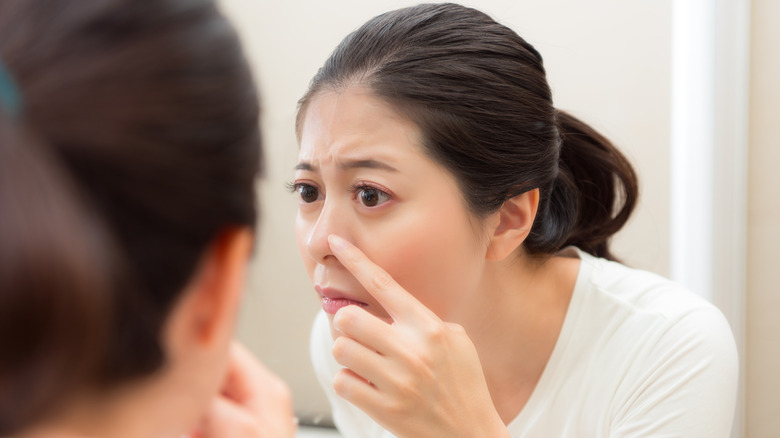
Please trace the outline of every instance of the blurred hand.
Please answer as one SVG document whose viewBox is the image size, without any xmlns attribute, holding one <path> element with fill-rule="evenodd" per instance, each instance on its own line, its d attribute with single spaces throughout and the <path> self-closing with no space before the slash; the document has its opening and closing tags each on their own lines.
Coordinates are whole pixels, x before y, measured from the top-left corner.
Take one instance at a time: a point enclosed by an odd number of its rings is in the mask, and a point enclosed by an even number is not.
<svg viewBox="0 0 780 438">
<path fill-rule="evenodd" d="M 241 344 L 234 342 L 231 348 L 228 370 L 219 396 L 213 401 L 200 429 L 192 436 L 206 438 L 293 438 L 297 430 L 297 422 L 294 416 L 290 391 L 286 384 L 262 364 Z"/>
</svg>

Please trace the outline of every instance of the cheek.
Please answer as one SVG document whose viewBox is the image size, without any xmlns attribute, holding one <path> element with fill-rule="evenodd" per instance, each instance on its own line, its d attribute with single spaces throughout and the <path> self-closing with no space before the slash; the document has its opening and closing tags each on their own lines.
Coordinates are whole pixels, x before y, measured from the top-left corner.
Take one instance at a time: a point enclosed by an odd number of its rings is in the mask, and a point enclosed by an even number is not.
<svg viewBox="0 0 780 438">
<path fill-rule="evenodd" d="M 315 262 L 308 256 L 308 242 L 312 227 L 311 223 L 302 217 L 301 213 L 299 212 L 296 217 L 295 226 L 296 241 L 301 258 L 310 277 L 312 276 Z"/>
<path fill-rule="evenodd" d="M 396 281 L 436 314 L 444 319 L 476 289 L 482 271 L 484 256 L 480 251 L 480 244 L 477 240 L 466 217 L 457 215 L 435 214 L 424 214 L 419 211 L 415 214 L 392 222 L 392 229 L 385 228 L 381 234 L 382 238 L 374 240 L 368 247 L 364 245 L 363 249 L 375 263 L 384 268 Z M 442 217 L 449 218 L 443 222 Z"/>
</svg>

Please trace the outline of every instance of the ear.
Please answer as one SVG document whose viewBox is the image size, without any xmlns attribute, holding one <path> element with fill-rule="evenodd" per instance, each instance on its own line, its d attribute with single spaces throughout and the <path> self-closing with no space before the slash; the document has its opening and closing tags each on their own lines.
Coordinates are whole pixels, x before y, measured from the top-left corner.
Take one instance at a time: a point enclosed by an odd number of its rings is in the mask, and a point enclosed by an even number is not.
<svg viewBox="0 0 780 438">
<path fill-rule="evenodd" d="M 254 239 L 253 232 L 247 228 L 236 228 L 222 231 L 206 249 L 192 278 L 169 317 L 169 335 L 177 347 L 196 346 L 208 349 L 221 347 L 232 338 L 242 291 L 244 284 L 244 276 Z"/>
<path fill-rule="evenodd" d="M 490 261 L 499 261 L 503 260 L 515 251 L 527 237 L 531 230 L 536 215 L 539 202 L 539 189 L 537 188 L 516 196 L 505 201 L 501 208 L 492 216 L 490 239 L 486 257 Z"/>
</svg>

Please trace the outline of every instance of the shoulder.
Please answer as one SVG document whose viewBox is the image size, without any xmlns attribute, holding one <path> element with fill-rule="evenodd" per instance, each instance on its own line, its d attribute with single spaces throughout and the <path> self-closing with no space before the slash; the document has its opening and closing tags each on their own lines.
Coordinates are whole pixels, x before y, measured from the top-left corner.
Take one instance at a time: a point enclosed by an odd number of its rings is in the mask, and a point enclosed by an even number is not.
<svg viewBox="0 0 780 438">
<path fill-rule="evenodd" d="M 719 309 L 705 299 L 676 282 L 651 272 L 626 266 L 620 263 L 594 257 L 575 248 L 581 261 L 581 270 L 577 287 L 585 289 L 588 298 L 601 298 L 619 303 L 637 313 L 655 316 L 666 320 L 672 325 L 675 321 L 700 320 L 704 324 L 727 325 L 726 321 Z"/>
<path fill-rule="evenodd" d="M 690 346 L 697 345 L 709 352 L 736 356 L 735 342 L 728 322 L 720 310 L 710 302 L 679 284 L 661 276 L 647 271 L 631 268 L 619 263 L 594 257 L 586 253 L 578 252 L 581 259 L 581 277 L 578 281 L 578 287 L 582 287 L 586 296 L 583 301 L 597 304 L 605 302 L 611 303 L 625 312 L 627 320 L 634 329 L 641 327 L 656 334 L 655 344 L 659 348 L 665 347 L 676 349 L 681 347 L 683 342 Z"/>
<path fill-rule="evenodd" d="M 736 345 L 728 322 L 720 310 L 706 300 L 677 283 L 655 274 L 584 254 L 579 254 L 582 261 L 578 287 L 581 323 L 608 343 L 614 360 L 624 359 L 623 369 L 611 369 L 617 377 L 612 409 L 614 424 L 619 430 L 659 433 L 663 431 L 691 428 L 689 436 L 724 436 L 723 431 L 729 429 L 735 403 L 738 372 L 738 358 Z M 598 314 L 597 322 L 589 322 L 586 315 Z M 666 427 L 663 419 L 675 418 Z"/>
<path fill-rule="evenodd" d="M 731 382 L 736 381 L 738 364 L 736 344 L 728 321 L 716 306 L 677 283 L 656 274 L 595 257 L 576 250 L 581 261 L 580 273 L 571 306 L 573 317 L 571 333 L 584 343 L 583 348 L 596 348 L 593 343 L 612 357 L 621 357 L 626 361 L 624 371 L 631 376 L 626 382 L 635 382 L 678 373 L 682 376 L 700 369 L 703 374 L 716 374 Z M 579 336 L 584 332 L 587 340 Z"/>
</svg>

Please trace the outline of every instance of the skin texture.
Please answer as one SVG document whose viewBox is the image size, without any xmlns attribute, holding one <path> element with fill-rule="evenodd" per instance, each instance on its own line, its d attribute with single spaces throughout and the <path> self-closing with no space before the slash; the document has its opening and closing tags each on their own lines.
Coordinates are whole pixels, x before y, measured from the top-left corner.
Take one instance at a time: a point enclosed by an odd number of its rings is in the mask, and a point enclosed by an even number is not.
<svg viewBox="0 0 780 438">
<path fill-rule="evenodd" d="M 530 396 L 550 356 L 563 323 L 579 266 L 578 260 L 552 256 L 534 260 L 523 254 L 522 245 L 531 228 L 540 196 L 537 189 L 507 200 L 500 210 L 480 219 L 470 214 L 454 176 L 424 153 L 418 127 L 358 85 L 320 93 L 309 103 L 299 135 L 301 148 L 293 186 L 300 199 L 295 231 L 304 264 L 330 318 L 334 357 L 345 368 L 334 380 L 334 390 L 398 437 L 453 436 L 505 436 L 505 425 L 517 415 Z M 347 298 L 346 307 L 327 309 L 328 298 Z"/>
<path fill-rule="evenodd" d="M 310 163 L 312 170 L 297 170 L 295 184 L 307 184 L 319 189 L 319 200 L 309 203 L 301 201 L 296 224 L 299 248 L 313 283 L 318 286 L 338 289 L 358 301 L 366 303 L 365 310 L 387 320 L 387 313 L 331 253 L 326 237 L 332 233 L 338 234 L 362 249 L 371 259 L 390 273 L 396 281 L 416 296 L 428 308 L 447 319 L 457 319 L 466 303 L 480 298 L 461 296 L 475 290 L 484 267 L 487 242 L 477 236 L 482 233 L 472 222 L 454 178 L 445 170 L 426 156 L 419 146 L 419 134 L 415 125 L 397 115 L 389 108 L 362 91 L 354 93 L 326 93 L 312 102 L 302 134 L 299 163 Z M 352 188 L 361 183 L 388 193 L 382 204 L 369 208 L 361 202 L 360 191 Z M 396 170 L 359 167 L 343 170 L 344 163 L 371 159 L 389 166 Z M 455 274 L 451 266 L 464 267 Z"/>
</svg>

